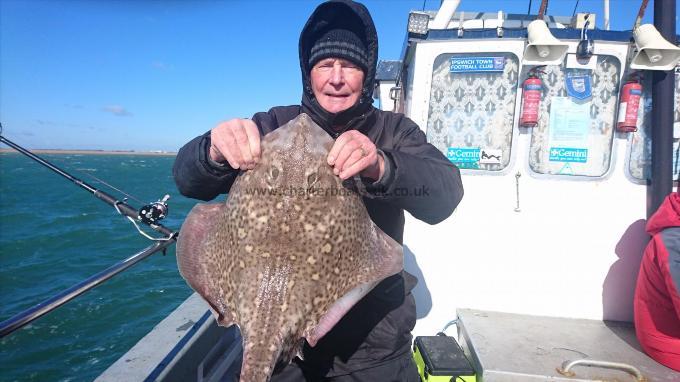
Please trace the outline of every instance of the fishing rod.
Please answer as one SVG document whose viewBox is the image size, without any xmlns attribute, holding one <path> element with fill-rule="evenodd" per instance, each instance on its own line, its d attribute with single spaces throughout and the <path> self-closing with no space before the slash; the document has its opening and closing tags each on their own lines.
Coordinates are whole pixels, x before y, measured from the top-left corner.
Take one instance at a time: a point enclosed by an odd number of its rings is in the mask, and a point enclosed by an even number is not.
<svg viewBox="0 0 680 382">
<path fill-rule="evenodd" d="M 126 270 L 156 252 L 163 251 L 176 242 L 177 233 L 157 223 L 167 216 L 168 210 L 167 201 L 170 196 L 167 195 L 159 201 L 148 204 L 136 210 L 124 201 L 121 201 L 105 192 L 98 189 L 79 179 L 26 149 L 2 136 L 2 127 L 0 123 L 0 141 L 71 181 L 78 186 L 86 190 L 99 199 L 115 208 L 118 213 L 124 216 L 133 223 L 140 233 L 155 242 L 151 245 L 130 257 L 117 263 L 73 286 L 34 306 L 19 313 L 0 323 L 0 338 L 4 337 L 59 307 L 116 275 Z M 141 222 L 166 236 L 161 238 L 153 238 L 140 229 L 136 222 Z"/>
<path fill-rule="evenodd" d="M 137 210 L 128 204 L 103 191 L 96 188 L 82 180 L 75 177 L 62 169 L 15 143 L 2 136 L 2 126 L 0 123 L 0 141 L 69 180 L 78 186 L 93 194 L 93 195 L 116 209 L 118 213 L 127 217 L 136 225 L 136 221 L 142 222 L 154 230 L 163 234 L 168 238 L 175 237 L 176 233 L 160 224 L 158 222 L 167 216 L 168 208 L 167 203 L 168 195 L 159 201 L 148 204 Z"/>
<path fill-rule="evenodd" d="M 174 240 L 157 241 L 148 247 L 126 259 L 119 262 L 73 286 L 62 291 L 40 303 L 15 315 L 4 321 L 0 322 L 0 338 L 4 337 L 59 307 L 106 281 L 116 275 L 124 271 L 155 253 L 164 250 L 175 242 Z"/>
</svg>

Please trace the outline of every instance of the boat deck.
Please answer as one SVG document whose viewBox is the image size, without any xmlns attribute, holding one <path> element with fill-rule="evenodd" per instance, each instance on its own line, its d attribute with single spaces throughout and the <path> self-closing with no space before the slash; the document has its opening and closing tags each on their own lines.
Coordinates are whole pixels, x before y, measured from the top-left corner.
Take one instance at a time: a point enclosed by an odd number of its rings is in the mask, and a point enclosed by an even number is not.
<svg viewBox="0 0 680 382">
<path fill-rule="evenodd" d="M 636 338 L 634 326 L 630 323 L 622 322 L 536 316 L 466 309 L 458 309 L 460 343 L 477 371 L 481 370 L 481 380 L 485 382 L 532 381 L 636 381 L 632 374 L 624 371 L 597 367 L 576 366 L 572 369 L 574 376 L 563 375 L 556 369 L 563 368 L 566 362 L 580 360 L 622 363 L 635 367 L 647 381 L 671 382 L 680 380 L 680 374 L 659 364 L 650 358 L 642 351 Z"/>
<path fill-rule="evenodd" d="M 467 309 L 458 309 L 458 340 L 478 373 L 478 380 L 483 382 L 554 381 L 635 381 L 634 372 L 581 365 L 571 367 L 572 374 L 564 375 L 557 371 L 571 361 L 585 360 L 581 362 L 601 361 L 629 365 L 638 370 L 644 381 L 672 382 L 680 380 L 680 374 L 659 364 L 650 358 L 640 349 L 632 323 L 527 315 Z M 242 352 L 240 335 L 236 327 L 224 328 L 217 326 L 206 304 L 196 293 L 187 300 L 98 378 L 97 382 L 122 381 L 235 381 L 239 371 Z"/>
</svg>

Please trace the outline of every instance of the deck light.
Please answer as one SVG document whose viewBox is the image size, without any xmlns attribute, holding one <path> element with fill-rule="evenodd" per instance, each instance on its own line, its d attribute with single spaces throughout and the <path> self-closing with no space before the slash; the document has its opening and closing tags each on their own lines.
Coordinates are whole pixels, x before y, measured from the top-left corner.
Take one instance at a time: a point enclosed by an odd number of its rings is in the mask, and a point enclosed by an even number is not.
<svg viewBox="0 0 680 382">
<path fill-rule="evenodd" d="M 413 11 L 409 14 L 408 25 L 408 33 L 419 36 L 425 36 L 428 31 L 428 27 L 430 16 L 426 13 Z"/>
</svg>

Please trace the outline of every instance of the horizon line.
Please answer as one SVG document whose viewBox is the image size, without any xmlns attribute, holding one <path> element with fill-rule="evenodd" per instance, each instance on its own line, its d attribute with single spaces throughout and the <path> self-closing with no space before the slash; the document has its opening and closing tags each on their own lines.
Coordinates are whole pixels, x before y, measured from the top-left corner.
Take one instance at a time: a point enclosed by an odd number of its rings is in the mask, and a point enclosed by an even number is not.
<svg viewBox="0 0 680 382">
<path fill-rule="evenodd" d="M 138 151 L 132 150 L 116 150 L 94 149 L 29 149 L 30 152 L 40 154 L 89 154 L 112 155 L 152 155 L 167 156 L 176 155 L 177 151 L 151 150 Z M 0 148 L 0 153 L 21 153 L 11 148 Z"/>
</svg>

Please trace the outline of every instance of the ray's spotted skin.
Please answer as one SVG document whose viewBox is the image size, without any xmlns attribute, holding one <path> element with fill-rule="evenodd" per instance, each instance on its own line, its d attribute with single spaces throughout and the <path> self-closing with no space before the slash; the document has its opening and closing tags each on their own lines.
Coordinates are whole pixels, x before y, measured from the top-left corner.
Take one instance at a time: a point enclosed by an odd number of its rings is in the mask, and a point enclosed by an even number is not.
<svg viewBox="0 0 680 382">
<path fill-rule="evenodd" d="M 346 189 L 325 160 L 334 140 L 304 113 L 262 139 L 262 158 L 253 170 L 243 172 L 232 186 L 226 204 L 198 204 L 190 213 L 180 231 L 177 253 L 180 272 L 194 290 L 203 296 L 217 316 L 218 323 L 223 326 L 238 325 L 243 335 L 244 354 L 241 375 L 241 382 L 268 380 L 278 359 L 288 362 L 298 353 L 304 337 L 312 347 L 338 322 L 346 312 L 381 280 L 402 270 L 402 247 L 379 229 L 371 220 L 360 196 Z"/>
</svg>

